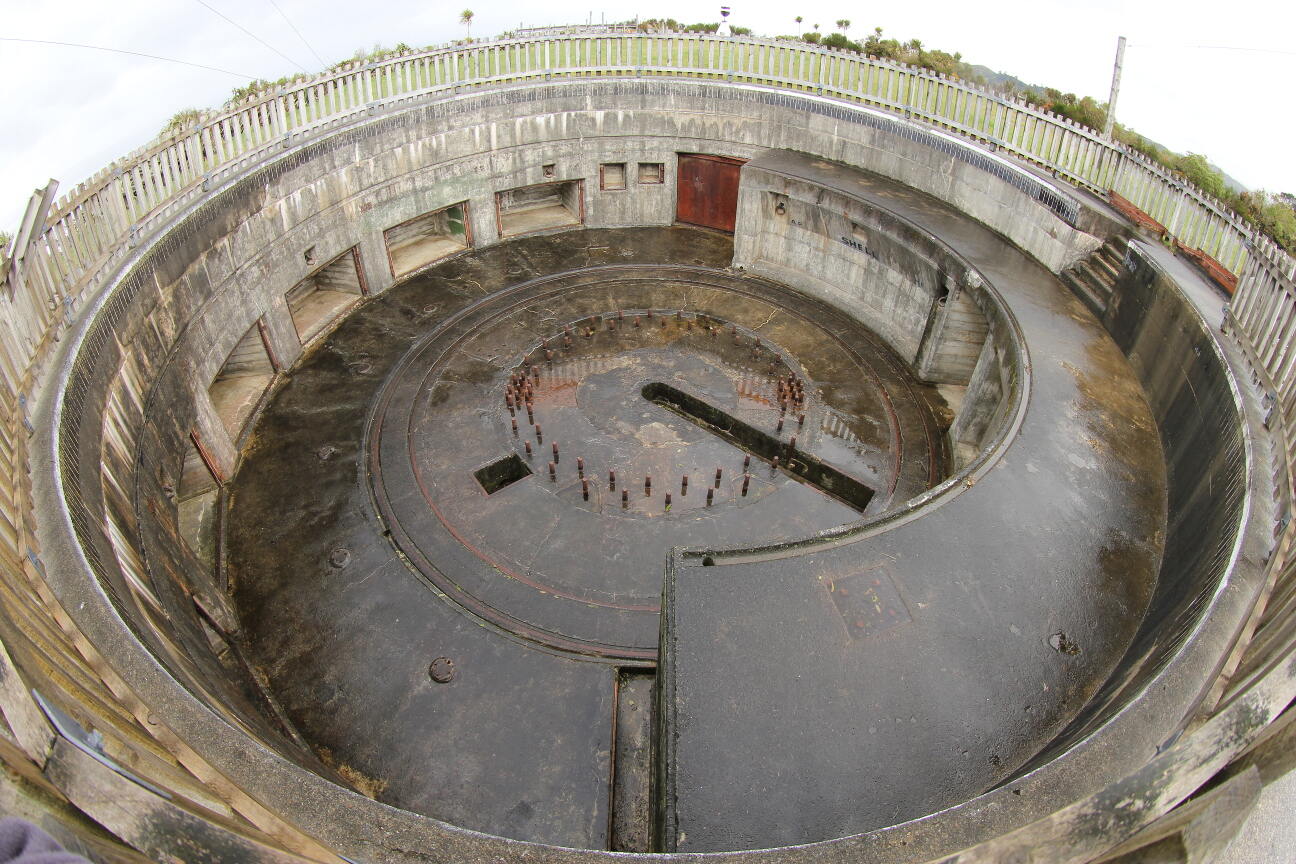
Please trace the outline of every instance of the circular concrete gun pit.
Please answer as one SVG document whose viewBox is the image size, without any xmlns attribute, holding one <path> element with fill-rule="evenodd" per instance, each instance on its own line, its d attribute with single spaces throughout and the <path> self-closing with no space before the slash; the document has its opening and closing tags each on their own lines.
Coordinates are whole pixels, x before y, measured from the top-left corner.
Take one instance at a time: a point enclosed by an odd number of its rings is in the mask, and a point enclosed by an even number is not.
<svg viewBox="0 0 1296 864">
<path fill-rule="evenodd" d="M 630 232 L 616 237 L 641 263 L 570 270 L 562 236 L 506 244 L 448 262 L 365 303 L 299 365 L 261 414 L 230 495 L 226 537 L 227 569 L 256 659 L 291 719 L 316 750 L 387 803 L 473 829 L 571 847 L 636 849 L 645 842 L 642 820 L 623 825 L 636 794 L 646 794 L 664 567 L 671 548 L 752 546 L 802 537 L 898 507 L 947 475 L 939 401 L 874 334 L 845 314 L 770 282 L 725 272 L 733 250 L 727 239 L 699 231 Z M 349 550 L 347 567 L 334 566 L 334 551 Z M 832 481 L 849 477 L 857 493 Z"/>
<path fill-rule="evenodd" d="M 663 560 L 672 545 L 753 546 L 805 536 L 877 513 L 924 490 L 943 476 L 944 458 L 927 395 L 866 329 L 821 310 L 797 309 L 789 293 L 767 283 L 678 268 L 673 272 L 622 272 L 574 276 L 528 297 L 506 292 L 465 320 L 441 328 L 414 350 L 390 377 L 374 415 L 369 443 L 375 498 L 397 546 L 431 584 L 472 613 L 524 638 L 569 651 L 644 662 L 655 658 Z"/>
</svg>

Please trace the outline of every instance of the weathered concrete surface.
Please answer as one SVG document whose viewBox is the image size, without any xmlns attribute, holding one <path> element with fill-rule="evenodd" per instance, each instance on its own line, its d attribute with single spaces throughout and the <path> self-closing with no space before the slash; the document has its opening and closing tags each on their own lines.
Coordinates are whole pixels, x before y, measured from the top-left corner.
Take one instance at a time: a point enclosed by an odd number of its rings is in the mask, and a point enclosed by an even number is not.
<svg viewBox="0 0 1296 864">
<path fill-rule="evenodd" d="M 606 848 L 615 667 L 598 659 L 645 664 L 656 659 L 661 579 L 669 548 L 684 543 L 743 545 L 807 536 L 860 518 L 861 513 L 755 458 L 743 493 L 744 451 L 643 398 L 644 383 L 668 380 L 781 439 L 877 487 L 864 513 L 878 515 L 924 491 L 944 476 L 943 448 L 926 392 L 878 338 L 833 309 L 759 280 L 725 274 L 731 243 L 720 235 L 688 229 L 576 232 L 518 241 L 448 262 L 366 304 L 302 362 L 260 417 L 227 500 L 225 561 L 248 642 L 288 714 L 327 761 L 382 801 L 478 830 L 561 845 Z M 511 452 L 532 474 L 487 495 L 473 472 Z M 523 373 L 533 386 L 535 435 L 521 403 L 509 413 L 504 390 Z M 804 383 L 805 401 L 780 415 L 775 380 L 794 374 Z M 454 681 L 430 681 L 427 665 L 441 655 L 454 661 Z M 553 482 L 546 474 L 554 443 L 561 444 Z M 581 475 L 592 481 L 589 499 L 582 496 Z"/>
<path fill-rule="evenodd" d="M 347 192 L 350 180 L 378 177 L 375 171 L 351 172 L 357 138 L 349 132 L 331 168 L 307 168 L 308 182 L 320 180 L 321 197 L 296 211 L 298 185 L 278 183 L 284 172 L 272 172 L 234 190 L 237 201 L 221 200 L 218 215 L 200 214 L 167 239 L 165 255 L 146 258 L 127 283 L 157 285 L 157 296 L 166 298 L 157 315 L 136 309 L 122 323 L 120 334 L 123 345 L 138 345 L 141 350 L 119 374 L 131 383 L 123 389 L 128 395 L 155 378 L 160 364 L 178 356 L 184 369 L 174 379 L 177 405 L 168 407 L 167 422 L 183 431 L 196 414 L 201 422 L 210 422 L 209 412 L 187 406 L 186 388 L 197 393 L 205 383 L 203 368 L 210 372 L 228 352 L 227 337 L 235 337 L 261 313 L 288 363 L 296 341 L 280 295 L 303 275 L 298 242 L 327 237 L 329 249 L 347 249 L 361 231 L 378 231 L 389 222 L 379 214 L 370 225 L 364 216 L 377 205 L 375 198 Z M 246 724 L 232 720 L 226 694 L 197 685 L 184 659 L 170 655 L 168 646 L 141 647 L 137 631 L 168 623 L 150 619 L 128 598 L 115 613 L 110 603 L 122 599 L 115 593 L 109 601 L 95 584 L 81 585 L 86 565 L 58 534 L 65 528 L 60 523 L 41 538 L 61 599 L 97 645 L 106 646 L 125 679 L 176 733 L 252 793 L 354 857 L 388 860 L 420 856 L 435 846 L 465 860 L 495 856 L 515 847 L 501 840 L 458 832 L 410 814 L 356 799 L 330 782 L 284 760 L 273 735 L 259 729 L 249 736 Z M 997 830 L 1042 809 L 1002 807 L 1007 795 L 996 795 L 966 811 L 976 811 L 975 830 L 956 818 L 931 820 L 904 831 L 825 848 L 823 855 L 876 851 L 900 835 L 914 842 L 931 825 L 924 849 L 958 848 L 960 834 L 940 833 L 957 823 L 973 833 Z M 836 144 L 836 121 L 818 117 L 815 128 L 782 139 L 786 146 L 835 149 L 839 158 L 851 158 L 851 147 Z M 239 229 L 240 221 L 262 206 L 266 181 L 275 184 L 270 197 L 286 194 L 258 226 L 257 238 L 236 244 L 240 257 L 230 258 L 231 243 L 221 239 Z M 408 183 L 409 197 L 394 196 L 412 216 L 446 199 L 441 188 L 425 193 L 420 183 L 435 174 L 428 160 L 410 162 L 429 171 Z M 1037 236 L 1004 229 L 1034 251 L 1043 243 L 1064 259 L 1075 244 L 1056 241 L 1054 228 L 1044 225 Z M 131 489 L 133 465 L 127 448 L 105 462 L 104 480 Z M 1039 227 L 1039 217 L 1030 207 L 1015 207 L 1011 195 L 1001 200 L 992 195 L 990 205 L 1025 226 Z M 139 405 L 124 397 L 114 404 L 114 424 L 127 429 L 140 421 Z M 123 355 L 119 344 L 93 341 L 91 351 L 107 370 Z M 965 182 L 962 170 L 946 172 L 947 162 L 935 154 L 927 180 Z M 246 268 L 252 255 L 281 265 L 240 276 L 234 291 L 229 281 L 232 268 Z M 87 418 L 96 418 L 103 407 L 106 382 L 97 377 L 85 408 Z M 727 146 L 693 138 L 674 145 L 740 154 L 748 144 Z M 328 147 L 290 151 L 298 169 L 330 151 Z M 381 267 L 382 253 L 370 234 L 364 241 L 366 268 Z M 187 622 L 183 635 L 185 652 L 201 645 L 204 634 Z M 82 477 L 98 479 L 99 454 L 87 450 Z M 464 176 L 485 176 L 484 161 L 456 165 Z M 1022 798 L 1042 808 L 1060 799 L 1025 791 Z M 149 463 L 144 491 L 157 491 L 157 463 Z M 537 859 L 557 860 L 563 853 L 531 848 L 524 853 Z M 182 570 L 185 581 L 199 582 L 202 570 L 186 561 Z M 129 508 L 114 508 L 115 525 L 131 527 Z M 749 127 L 762 136 L 778 112 L 770 108 L 770 117 Z M 173 456 L 183 442 L 167 438 L 158 449 Z M 123 541 L 120 561 L 129 562 L 139 552 Z M 114 556 L 108 541 L 94 545 L 107 562 Z M 1144 750 L 1121 750 L 1132 763 L 1145 757 Z M 474 132 L 476 146 L 489 147 L 494 139 Z M 101 511 L 90 516 L 93 529 L 103 531 Z M 438 114 L 434 127 L 459 129 Z M 724 138 L 726 122 L 713 123 L 713 134 Z M 959 194 L 973 201 L 979 192 L 970 185 Z M 168 613 L 179 616 L 194 614 L 178 605 Z M 173 599 L 189 603 L 190 598 L 177 590 Z M 562 126 L 560 132 L 581 131 L 577 126 Z M 672 88 L 666 82 L 656 85 L 664 93 Z M 130 625 L 116 619 L 116 614 L 128 617 Z M 177 349 L 169 356 L 165 349 L 169 343 Z M 387 132 L 397 125 L 384 120 Z M 183 332 L 184 344 L 172 341 Z M 161 508 L 160 517 L 175 521 Z M 538 175 L 538 164 L 526 170 Z M 584 146 L 592 139 L 578 135 Z M 282 235 L 285 245 L 273 246 Z M 198 262 L 188 273 L 185 265 Z M 1036 250 L 1041 259 L 1054 260 Z"/>
<path fill-rule="evenodd" d="M 796 552 L 714 554 L 715 566 L 704 566 L 700 555 L 677 558 L 668 579 L 663 641 L 665 781 L 661 843 L 679 852 L 758 848 L 829 839 L 917 817 L 965 800 L 1008 777 L 1065 726 L 1114 669 L 1135 634 L 1156 583 L 1165 536 L 1166 486 L 1158 428 L 1132 369 L 1112 340 L 1056 280 L 999 238 L 914 192 L 846 168 L 806 159 L 783 170 L 894 212 L 932 232 L 980 271 L 1004 298 L 1022 329 L 1030 355 L 1031 391 L 1023 425 L 992 470 L 919 520 L 846 536 Z"/>
</svg>

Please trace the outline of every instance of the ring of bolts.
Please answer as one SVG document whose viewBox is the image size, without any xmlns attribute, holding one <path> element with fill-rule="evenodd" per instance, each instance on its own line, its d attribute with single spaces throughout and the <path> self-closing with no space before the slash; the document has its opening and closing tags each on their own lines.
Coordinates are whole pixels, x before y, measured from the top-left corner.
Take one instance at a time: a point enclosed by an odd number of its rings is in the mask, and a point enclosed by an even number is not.
<svg viewBox="0 0 1296 864">
<path fill-rule="evenodd" d="M 537 445 L 544 443 L 542 426 L 534 420 L 534 385 L 539 383 L 540 366 L 524 363 L 522 370 L 511 375 L 505 390 L 505 403 L 510 416 L 512 434 L 517 438 L 520 434 L 517 412 L 525 408 L 528 423 L 533 429 Z M 779 412 L 775 433 L 782 434 L 789 409 L 796 411 L 798 430 L 806 423 L 804 381 L 794 374 L 778 377 L 776 388 Z M 557 469 L 560 463 L 560 447 L 556 440 L 551 444 L 552 460 L 547 464 L 549 481 L 557 483 Z M 584 457 L 578 457 L 576 463 L 584 500 L 589 501 L 590 481 L 586 474 Z M 706 507 L 713 506 L 715 489 L 719 489 L 724 468 L 716 467 L 713 485 L 707 486 Z M 744 455 L 741 496 L 748 496 L 751 477 L 750 469 L 751 455 Z M 564 327 L 560 348 L 565 352 L 572 348 L 573 328 L 569 325 Z M 608 318 L 608 330 L 615 330 L 619 321 L 624 323 L 624 311 L 619 309 L 616 320 Z M 617 481 L 615 470 L 608 470 L 608 490 L 615 493 Z M 786 456 L 790 459 L 796 448 L 797 436 L 793 434 L 787 443 Z M 685 473 L 680 480 L 680 495 L 686 497 L 690 478 Z M 623 486 L 621 490 L 621 508 L 629 509 L 629 490 Z M 645 498 L 652 495 L 652 477 L 649 473 L 644 479 Z M 552 363 L 554 352 L 546 341 L 544 348 L 545 362 Z M 523 441 L 526 458 L 531 459 L 534 454 L 531 441 Z M 664 511 L 671 511 L 672 494 L 668 491 L 664 497 Z M 705 328 L 711 337 L 717 337 L 722 329 L 706 324 Z M 588 339 L 593 337 L 595 330 L 591 325 L 582 329 L 582 334 Z M 735 324 L 730 326 L 730 334 L 736 343 L 741 338 Z M 776 456 L 771 463 L 774 471 L 780 467 L 780 457 Z M 640 315 L 634 315 L 633 328 L 641 327 Z M 675 314 L 676 321 L 683 321 L 682 312 L 677 310 Z M 666 327 L 666 316 L 659 316 L 660 326 Z M 651 309 L 645 313 L 650 322 L 655 315 Z M 689 317 L 686 328 L 692 330 L 693 320 Z M 768 373 L 772 376 L 775 366 L 771 362 Z"/>
</svg>

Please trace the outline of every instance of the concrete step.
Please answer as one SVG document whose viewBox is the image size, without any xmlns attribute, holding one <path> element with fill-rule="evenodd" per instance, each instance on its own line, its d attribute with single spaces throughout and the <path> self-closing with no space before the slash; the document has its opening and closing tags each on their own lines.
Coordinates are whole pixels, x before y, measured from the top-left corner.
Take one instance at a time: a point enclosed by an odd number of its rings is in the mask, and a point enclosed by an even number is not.
<svg viewBox="0 0 1296 864">
<path fill-rule="evenodd" d="M 1061 280 L 1076 296 L 1080 298 L 1093 313 L 1100 318 L 1106 313 L 1106 299 L 1097 294 L 1087 280 L 1079 276 L 1074 268 L 1063 272 L 1060 276 Z"/>
<path fill-rule="evenodd" d="M 1081 262 L 1074 268 L 1080 278 L 1087 282 L 1096 295 L 1101 298 L 1105 307 L 1112 293 L 1115 279 L 1110 273 L 1095 265 L 1090 259 Z"/>
<path fill-rule="evenodd" d="M 1128 246 L 1128 238 L 1117 236 L 1108 239 L 1095 255 L 1105 262 L 1109 263 L 1118 271 L 1122 269 Z"/>
<path fill-rule="evenodd" d="M 1107 247 L 1104 247 L 1087 259 L 1087 263 L 1097 272 L 1103 276 L 1104 280 L 1110 284 L 1114 284 L 1122 269 L 1122 261 L 1118 260 L 1114 261 L 1108 256 Z"/>
</svg>

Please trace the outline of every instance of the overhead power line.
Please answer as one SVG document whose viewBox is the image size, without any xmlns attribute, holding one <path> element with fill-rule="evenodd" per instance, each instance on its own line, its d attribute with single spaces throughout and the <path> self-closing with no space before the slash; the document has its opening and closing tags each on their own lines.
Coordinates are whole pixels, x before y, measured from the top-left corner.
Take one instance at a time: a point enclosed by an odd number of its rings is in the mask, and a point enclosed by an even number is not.
<svg viewBox="0 0 1296 864">
<path fill-rule="evenodd" d="M 265 47 L 272 51 L 298 68 L 304 73 L 309 74 L 305 67 L 246 28 L 236 22 L 203 0 L 195 0 L 195 1 L 223 19 Z"/>
<path fill-rule="evenodd" d="M 1210 45 L 1194 45 L 1188 44 L 1129 42 L 1130 47 L 1173 49 L 1216 50 L 1241 51 L 1257 53 L 1262 53 L 1286 55 L 1296 55 L 1296 51 L 1252 46 Z"/>
<path fill-rule="evenodd" d="M 230 75 L 246 80 L 254 79 L 258 76 L 233 71 L 199 63 L 141 52 L 103 46 L 51 40 L 45 40 L 14 37 L 0 37 L 0 41 L 32 44 L 51 45 L 87 49 L 122 54 L 180 64 Z"/>
<path fill-rule="evenodd" d="M 293 31 L 302 42 L 311 52 L 316 58 L 322 68 L 328 65 L 314 48 L 312 44 L 307 41 L 303 35 L 278 5 L 274 0 L 269 0 L 270 3 Z"/>
</svg>

